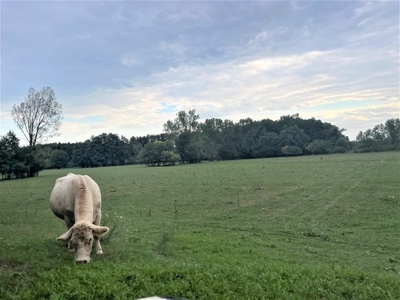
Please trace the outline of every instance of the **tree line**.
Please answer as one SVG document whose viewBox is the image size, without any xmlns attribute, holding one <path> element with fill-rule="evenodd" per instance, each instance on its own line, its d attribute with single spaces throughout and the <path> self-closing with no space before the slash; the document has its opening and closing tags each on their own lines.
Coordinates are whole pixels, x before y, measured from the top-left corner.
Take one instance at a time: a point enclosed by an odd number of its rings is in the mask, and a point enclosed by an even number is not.
<svg viewBox="0 0 400 300">
<path fill-rule="evenodd" d="M 46 168 L 80 167 L 85 168 L 123 165 L 140 163 L 152 166 L 173 165 L 179 163 L 195 163 L 205 160 L 212 161 L 287 156 L 339 153 L 350 151 L 361 152 L 399 150 L 400 119 L 391 119 L 370 129 L 359 133 L 355 142 L 350 142 L 347 136 L 342 133 L 346 130 L 329 123 L 314 119 L 302 119 L 298 114 L 282 116 L 279 120 L 264 119 L 259 121 L 248 118 L 236 122 L 214 118 L 199 122 L 200 116 L 193 110 L 177 112 L 176 118 L 163 124 L 163 134 L 127 138 L 113 133 L 104 133 L 80 143 L 41 143 L 47 138 L 58 135 L 62 117 L 62 107 L 55 99 L 54 91 L 50 87 L 45 87 L 37 93 L 32 87 L 24 103 L 13 107 L 11 114 L 17 126 L 23 133 L 30 146 L 19 147 L 19 141 L 14 132 L 10 131 L 0 138 L 0 173 L 2 178 L 12 178 L 33 177 Z"/>
<path fill-rule="evenodd" d="M 171 165 L 179 163 L 195 163 L 205 160 L 211 161 L 286 156 L 337 153 L 341 153 L 351 150 L 354 146 L 337 126 L 312 118 L 307 120 L 300 118 L 298 114 L 285 116 L 276 121 L 268 119 L 257 121 L 247 118 L 236 122 L 214 118 L 199 122 L 200 117 L 195 110 L 180 111 L 174 120 L 168 120 L 164 125 L 164 133 L 130 138 L 111 133 L 94 136 L 82 143 L 59 143 L 39 144 L 32 147 L 20 147 L 18 137 L 11 131 L 0 139 L 0 172 L 3 178 L 17 178 L 33 176 L 41 170 L 49 168 L 82 167 L 82 168 L 112 166 L 142 163 L 152 166 Z M 384 140 L 386 144 L 390 135 L 386 134 Z M 364 140 L 359 140 L 360 145 L 364 145 Z M 398 137 L 392 141 L 398 144 Z M 368 134 L 362 135 L 369 138 Z"/>
<path fill-rule="evenodd" d="M 360 131 L 356 138 L 356 143 L 357 145 L 356 152 L 375 152 L 384 151 L 399 150 L 400 136 L 400 118 L 392 118 L 383 123 L 376 125 L 371 129 L 364 131 Z"/>
<path fill-rule="evenodd" d="M 288 156 L 339 153 L 351 151 L 358 152 L 385 151 L 399 149 L 400 122 L 398 118 L 389 120 L 372 128 L 358 134 L 356 141 L 352 142 L 343 134 L 344 130 L 334 125 L 314 119 L 301 119 L 298 114 L 283 116 L 277 121 L 267 119 L 256 121 L 249 118 L 243 119 L 236 123 L 230 120 L 223 120 L 214 118 L 199 122 L 199 117 L 193 109 L 188 112 L 180 111 L 174 120 L 167 121 L 164 125 L 164 133 L 130 138 L 111 133 L 94 136 L 82 143 L 57 143 L 39 144 L 32 147 L 19 147 L 19 141 L 14 132 L 10 131 L 0 139 L 0 171 L 2 178 L 18 178 L 34 176 L 40 171 L 47 168 L 55 168 L 78 167 L 86 168 L 135 164 L 139 163 L 154 166 L 173 165 L 179 163 L 195 163 L 205 160 L 209 161 Z"/>
</svg>

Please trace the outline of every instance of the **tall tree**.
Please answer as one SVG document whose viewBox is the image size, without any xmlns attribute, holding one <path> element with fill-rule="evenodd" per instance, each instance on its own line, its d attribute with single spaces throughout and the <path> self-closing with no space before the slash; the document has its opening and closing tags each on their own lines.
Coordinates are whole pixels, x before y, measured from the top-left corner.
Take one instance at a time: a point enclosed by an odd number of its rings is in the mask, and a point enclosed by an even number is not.
<svg viewBox="0 0 400 300">
<path fill-rule="evenodd" d="M 157 141 L 153 142 L 147 143 L 139 153 L 137 157 L 140 162 L 148 165 L 149 166 L 154 166 L 169 165 L 173 165 L 180 160 L 180 156 L 172 151 L 173 150 L 173 146 L 172 142 Z"/>
<path fill-rule="evenodd" d="M 196 112 L 196 109 L 188 110 L 188 114 L 184 111 L 179 111 L 174 121 L 168 120 L 163 126 L 167 139 L 175 143 L 177 153 L 179 154 L 183 162 L 197 162 L 201 161 L 204 157 L 201 140 L 201 136 L 199 130 L 199 123 L 198 121 L 200 117 Z"/>
<path fill-rule="evenodd" d="M 53 150 L 50 156 L 50 163 L 52 168 L 56 168 L 58 169 L 67 167 L 69 160 L 70 160 L 68 155 L 65 151 L 55 149 L 57 150 Z"/>
<path fill-rule="evenodd" d="M 184 132 L 191 132 L 196 131 L 197 128 L 199 123 L 198 124 L 199 115 L 197 114 L 195 109 L 193 109 L 188 111 L 188 114 L 184 111 L 179 111 L 176 118 L 175 117 L 174 121 L 169 120 L 163 125 L 164 131 L 167 135 L 173 138 L 175 138 L 180 134 Z"/>
<path fill-rule="evenodd" d="M 30 177 L 36 176 L 45 166 L 45 161 L 36 155 L 32 148 L 27 147 L 19 148 L 19 140 L 13 132 L 9 131 L 6 136 L 1 137 L 0 142 L 0 172 L 2 176 L 8 179 L 13 177 L 17 178 Z"/>
<path fill-rule="evenodd" d="M 204 148 L 204 153 L 205 157 L 210 161 L 216 160 L 220 159 L 220 150 L 222 146 L 223 136 L 222 129 L 223 131 L 223 120 L 219 119 L 211 118 L 213 119 L 206 119 L 203 123 L 199 124 L 199 128 L 203 138 Z"/>
<path fill-rule="evenodd" d="M 204 159 L 204 147 L 202 137 L 200 132 L 194 132 L 186 131 L 181 133 L 177 139 L 176 144 L 176 152 L 180 155 L 182 162 L 195 163 L 201 162 L 202 159 Z"/>
<path fill-rule="evenodd" d="M 304 133 L 304 130 L 299 128 L 297 125 L 288 127 L 285 125 L 283 130 L 280 133 L 280 138 L 283 145 L 284 146 L 295 146 L 301 149 L 302 150 L 304 150 L 306 146 L 307 146 L 310 139 L 308 135 Z"/>
<path fill-rule="evenodd" d="M 385 126 L 386 129 L 390 138 L 392 144 L 397 146 L 398 147 L 399 147 L 400 137 L 400 118 L 393 118 L 386 121 Z"/>
<path fill-rule="evenodd" d="M 34 88 L 30 88 L 28 95 L 20 105 L 14 105 L 12 110 L 11 115 L 17 127 L 21 130 L 29 144 L 29 147 L 34 147 L 38 141 L 53 137 L 58 135 L 58 131 L 60 127 L 62 118 L 62 105 L 56 101 L 55 94 L 52 88 L 48 87 L 43 87 L 41 91 L 36 92 Z"/>
<path fill-rule="evenodd" d="M 380 151 L 384 151 L 395 150 L 400 148 L 399 142 L 400 142 L 400 118 L 386 120 L 385 124 L 379 124 L 374 126 L 373 129 L 368 129 L 364 132 L 360 131 L 356 138 L 357 145 L 357 151 L 363 152 Z"/>
<path fill-rule="evenodd" d="M 272 132 L 268 132 L 267 133 L 265 129 L 263 129 L 259 138 L 253 143 L 252 148 L 252 156 L 255 157 L 268 157 L 279 156 L 281 155 L 281 151 L 282 145 L 279 137 L 276 133 Z"/>
<path fill-rule="evenodd" d="M 20 150 L 19 145 L 19 140 L 16 136 L 14 132 L 10 131 L 6 135 L 1 137 L 0 142 L 0 174 L 4 177 L 10 179 L 12 175 L 15 168 L 16 162 L 17 164 L 16 157 Z"/>
</svg>

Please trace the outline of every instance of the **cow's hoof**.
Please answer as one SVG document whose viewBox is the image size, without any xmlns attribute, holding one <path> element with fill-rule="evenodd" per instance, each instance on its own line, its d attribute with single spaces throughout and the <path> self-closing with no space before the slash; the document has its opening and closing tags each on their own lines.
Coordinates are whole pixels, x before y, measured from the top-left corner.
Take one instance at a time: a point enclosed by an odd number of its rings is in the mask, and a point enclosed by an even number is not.
<svg viewBox="0 0 400 300">
<path fill-rule="evenodd" d="M 103 255 L 103 251 L 101 250 L 99 250 L 95 253 L 98 255 Z"/>
</svg>

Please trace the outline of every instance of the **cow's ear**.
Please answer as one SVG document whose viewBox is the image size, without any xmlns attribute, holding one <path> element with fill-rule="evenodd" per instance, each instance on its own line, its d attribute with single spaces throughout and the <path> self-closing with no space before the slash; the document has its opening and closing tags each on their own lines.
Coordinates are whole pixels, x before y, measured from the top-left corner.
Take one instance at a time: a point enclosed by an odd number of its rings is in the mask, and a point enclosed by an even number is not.
<svg viewBox="0 0 400 300">
<path fill-rule="evenodd" d="M 105 234 L 109 231 L 109 228 L 104 226 L 94 226 L 93 230 L 93 234 L 97 236 L 101 236 Z"/>
<path fill-rule="evenodd" d="M 72 235 L 72 228 L 70 229 L 65 233 L 56 239 L 62 241 L 67 242 L 69 241 Z"/>
</svg>

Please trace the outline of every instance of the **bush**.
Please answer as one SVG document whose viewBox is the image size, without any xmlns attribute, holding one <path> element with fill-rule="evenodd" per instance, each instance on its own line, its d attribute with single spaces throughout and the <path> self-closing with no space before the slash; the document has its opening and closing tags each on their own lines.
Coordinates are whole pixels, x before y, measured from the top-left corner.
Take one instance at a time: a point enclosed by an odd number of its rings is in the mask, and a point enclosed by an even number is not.
<svg viewBox="0 0 400 300">
<path fill-rule="evenodd" d="M 172 151 L 162 151 L 162 164 L 165 165 L 174 165 L 181 160 L 181 159 L 180 155 Z"/>
<path fill-rule="evenodd" d="M 146 165 L 150 166 L 173 165 L 177 162 L 181 160 L 181 157 L 176 153 L 172 151 L 173 147 L 171 143 L 160 141 L 156 141 L 154 142 L 148 143 L 142 148 L 138 154 L 137 158 L 140 163 L 148 164 Z"/>
<path fill-rule="evenodd" d="M 295 156 L 302 155 L 303 153 L 303 152 L 299 147 L 295 146 L 284 146 L 281 151 L 284 156 Z"/>
<path fill-rule="evenodd" d="M 317 140 L 319 139 L 315 140 L 308 145 L 306 149 L 312 153 L 313 154 L 318 154 L 316 155 L 323 154 L 328 154 L 331 146 L 329 142 L 324 140 Z"/>
<path fill-rule="evenodd" d="M 65 151 L 61 150 L 54 150 L 51 152 L 50 159 L 50 164 L 52 168 L 56 168 L 58 169 L 67 167 L 68 165 L 69 160 L 70 160 L 68 155 Z"/>
<path fill-rule="evenodd" d="M 336 146 L 333 150 L 334 153 L 346 153 L 346 151 L 347 151 L 345 147 L 340 146 Z"/>
</svg>

